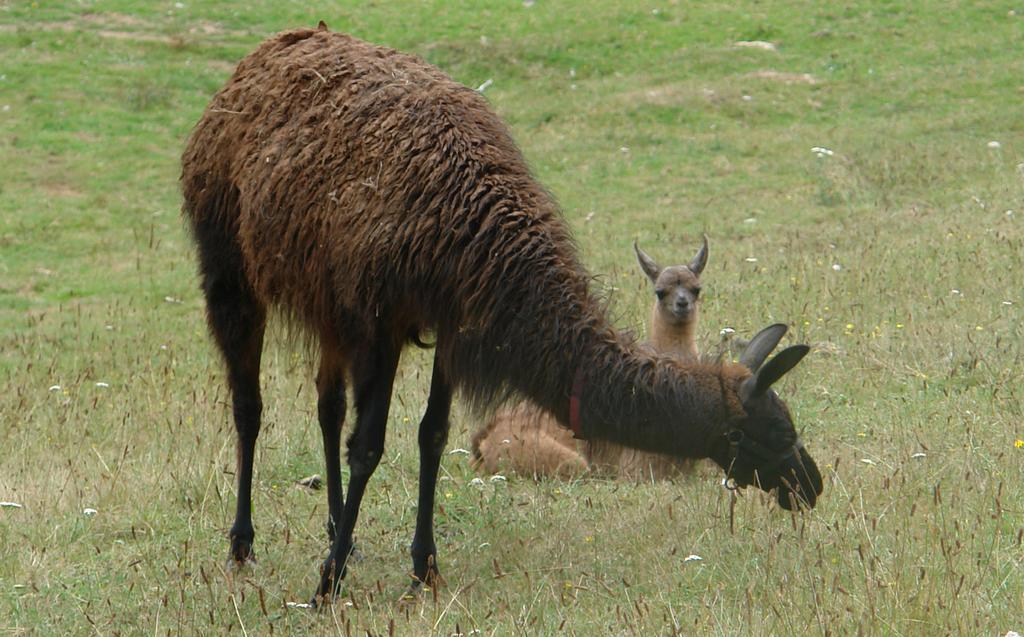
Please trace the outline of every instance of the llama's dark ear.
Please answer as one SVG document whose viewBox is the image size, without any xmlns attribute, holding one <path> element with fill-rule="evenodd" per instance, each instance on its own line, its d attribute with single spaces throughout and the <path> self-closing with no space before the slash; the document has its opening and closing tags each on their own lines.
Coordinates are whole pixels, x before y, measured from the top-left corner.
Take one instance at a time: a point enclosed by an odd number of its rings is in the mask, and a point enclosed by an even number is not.
<svg viewBox="0 0 1024 637">
<path fill-rule="evenodd" d="M 656 283 L 661 271 L 661 269 L 655 261 L 639 248 L 637 241 L 635 239 L 634 243 L 634 247 L 639 264 L 652 283 Z"/>
<path fill-rule="evenodd" d="M 767 391 L 771 386 L 800 362 L 811 349 L 806 345 L 795 345 L 782 350 L 762 367 L 750 378 L 745 381 L 741 388 L 741 398 L 745 401 L 754 396 L 760 395 Z"/>
<path fill-rule="evenodd" d="M 761 330 L 749 342 L 741 355 L 740 362 L 756 374 L 767 357 L 774 349 L 785 334 L 788 328 L 785 324 L 773 324 Z"/>
<path fill-rule="evenodd" d="M 328 30 L 328 26 L 326 24 L 323 20 L 320 20 L 318 26 L 318 31 L 326 31 Z"/>
<path fill-rule="evenodd" d="M 708 258 L 708 239 L 706 233 L 703 236 L 703 245 L 697 254 L 688 266 L 693 273 L 699 276 L 706 266 Z"/>
</svg>

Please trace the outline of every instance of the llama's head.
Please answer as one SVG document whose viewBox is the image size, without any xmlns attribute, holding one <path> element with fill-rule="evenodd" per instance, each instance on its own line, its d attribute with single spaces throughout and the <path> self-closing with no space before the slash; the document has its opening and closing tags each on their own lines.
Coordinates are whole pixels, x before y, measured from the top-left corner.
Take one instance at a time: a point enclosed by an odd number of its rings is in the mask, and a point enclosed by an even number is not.
<svg viewBox="0 0 1024 637">
<path fill-rule="evenodd" d="M 697 310 L 701 289 L 700 276 L 707 262 L 708 254 L 708 241 L 705 235 L 702 246 L 694 258 L 688 264 L 671 266 L 662 268 L 634 242 L 634 246 L 640 266 L 654 285 L 657 298 L 656 305 L 657 319 L 666 325 L 676 327 L 695 322 L 697 315 Z"/>
<path fill-rule="evenodd" d="M 771 386 L 800 362 L 810 349 L 805 345 L 794 345 L 783 350 L 766 363 L 766 359 L 786 332 L 786 325 L 777 324 L 764 329 L 751 340 L 740 360 L 752 373 L 738 381 L 738 394 L 742 402 L 743 414 L 730 421 L 723 436 L 713 444 L 711 458 L 726 471 L 729 484 L 738 487 L 754 485 L 766 491 L 776 489 L 779 505 L 788 510 L 813 507 L 823 490 L 822 478 L 817 466 L 800 441 L 790 412 Z"/>
</svg>

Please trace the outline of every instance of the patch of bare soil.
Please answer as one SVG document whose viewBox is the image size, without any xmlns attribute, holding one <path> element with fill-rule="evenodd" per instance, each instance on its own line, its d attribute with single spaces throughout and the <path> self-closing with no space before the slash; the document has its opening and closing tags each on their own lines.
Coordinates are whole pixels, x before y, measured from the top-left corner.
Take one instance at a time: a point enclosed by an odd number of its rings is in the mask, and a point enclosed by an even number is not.
<svg viewBox="0 0 1024 637">
<path fill-rule="evenodd" d="M 783 72 L 772 70 L 761 70 L 748 74 L 748 77 L 759 79 L 763 79 L 780 82 L 787 84 L 800 84 L 815 85 L 819 83 L 819 79 L 808 73 L 795 73 Z"/>
<path fill-rule="evenodd" d="M 146 21 L 138 17 L 119 13 L 91 13 L 81 16 L 80 20 L 84 23 L 106 28 L 113 27 L 130 28 L 150 28 L 153 26 Z"/>
<path fill-rule="evenodd" d="M 741 48 L 749 48 L 775 52 L 778 50 L 776 44 L 772 42 L 756 40 L 750 41 L 738 41 L 734 43 L 734 46 Z"/>
<path fill-rule="evenodd" d="M 41 185 L 42 190 L 50 197 L 65 198 L 73 198 L 82 196 L 83 193 L 69 184 L 61 182 L 49 182 Z"/>
</svg>

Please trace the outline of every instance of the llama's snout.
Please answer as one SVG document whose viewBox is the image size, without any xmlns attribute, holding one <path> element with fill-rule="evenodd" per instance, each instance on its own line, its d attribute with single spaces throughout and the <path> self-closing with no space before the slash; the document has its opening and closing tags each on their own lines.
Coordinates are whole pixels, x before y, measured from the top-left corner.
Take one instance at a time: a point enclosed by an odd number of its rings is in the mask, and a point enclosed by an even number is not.
<svg viewBox="0 0 1024 637">
<path fill-rule="evenodd" d="M 676 324 L 687 322 L 692 319 L 696 306 L 693 300 L 681 292 L 668 302 L 663 305 L 670 315 Z"/>
<path fill-rule="evenodd" d="M 684 297 L 676 299 L 674 306 L 674 313 L 681 318 L 687 317 L 692 312 L 693 305 L 689 300 Z"/>
</svg>

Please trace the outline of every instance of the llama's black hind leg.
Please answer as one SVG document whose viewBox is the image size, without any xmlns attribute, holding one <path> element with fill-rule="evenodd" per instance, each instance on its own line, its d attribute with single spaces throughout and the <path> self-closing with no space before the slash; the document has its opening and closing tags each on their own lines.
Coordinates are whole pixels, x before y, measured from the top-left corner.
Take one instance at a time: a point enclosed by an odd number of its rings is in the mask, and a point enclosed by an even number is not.
<svg viewBox="0 0 1024 637">
<path fill-rule="evenodd" d="M 228 362 L 228 372 L 233 401 L 233 411 L 237 434 L 237 458 L 238 488 L 235 520 L 230 531 L 231 557 L 237 562 L 243 562 L 252 556 L 252 546 L 254 538 L 254 530 L 252 522 L 252 483 L 255 445 L 259 433 L 262 407 L 259 385 L 259 369 L 263 335 L 263 324 L 258 314 L 250 314 L 247 318 L 252 322 L 245 327 L 249 330 L 231 338 L 230 349 L 225 349 L 225 357 Z"/>
<path fill-rule="evenodd" d="M 238 485 L 236 515 L 230 532 L 231 558 L 240 564 L 251 557 L 254 532 L 251 515 L 252 477 L 255 445 L 259 433 L 262 407 L 259 383 L 259 372 L 266 316 L 265 307 L 260 303 L 244 276 L 241 253 L 235 240 L 216 223 L 196 224 L 195 235 L 199 249 L 203 293 L 206 299 L 208 324 L 226 363 L 228 380 L 232 396 L 234 421 L 237 433 L 237 473 Z"/>
<path fill-rule="evenodd" d="M 439 361 L 439 357 L 435 355 L 428 405 L 420 424 L 418 438 L 420 457 L 419 492 L 415 533 L 411 547 L 414 581 L 409 592 L 414 595 L 420 591 L 423 585 L 435 586 L 441 577 L 437 566 L 433 524 L 436 485 L 441 457 L 448 435 L 452 390 Z"/>
<path fill-rule="evenodd" d="M 354 360 L 353 371 L 357 417 L 355 429 L 348 443 L 348 458 L 351 471 L 347 496 L 340 525 L 328 556 L 321 568 L 321 577 L 313 601 L 333 598 L 337 591 L 353 549 L 353 533 L 362 499 L 368 480 L 378 465 L 384 449 L 385 434 L 392 389 L 400 353 L 399 345 L 383 339 Z"/>
<path fill-rule="evenodd" d="M 343 514 L 344 500 L 342 488 L 340 456 L 340 437 L 346 412 L 344 369 L 342 362 L 336 357 L 332 351 L 325 347 L 322 351 L 320 369 L 317 376 L 318 402 L 318 417 L 324 446 L 328 503 L 327 533 L 330 541 L 334 542 Z"/>
</svg>

